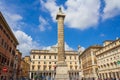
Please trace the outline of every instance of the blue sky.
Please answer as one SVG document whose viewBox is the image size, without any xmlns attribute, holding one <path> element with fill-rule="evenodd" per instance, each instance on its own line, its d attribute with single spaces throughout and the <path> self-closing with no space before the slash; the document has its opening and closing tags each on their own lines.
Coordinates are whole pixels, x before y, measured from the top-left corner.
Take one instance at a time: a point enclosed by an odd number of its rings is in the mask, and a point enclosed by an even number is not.
<svg viewBox="0 0 120 80">
<path fill-rule="evenodd" d="M 65 20 L 65 46 L 66 50 L 77 50 L 78 45 L 83 46 L 81 47 L 86 48 L 90 46 L 95 44 L 99 44 L 102 45 L 103 41 L 106 40 L 114 40 L 117 38 L 115 37 L 120 37 L 120 32 L 119 34 L 120 28 L 120 0 L 0 0 L 0 10 L 3 14 L 9 25 L 15 34 L 20 44 L 19 44 L 18 48 L 23 54 L 23 56 L 28 55 L 31 49 L 49 49 L 51 45 L 52 46 L 57 44 L 57 23 L 55 19 L 59 7 L 61 7 L 63 11 L 66 15 Z"/>
</svg>

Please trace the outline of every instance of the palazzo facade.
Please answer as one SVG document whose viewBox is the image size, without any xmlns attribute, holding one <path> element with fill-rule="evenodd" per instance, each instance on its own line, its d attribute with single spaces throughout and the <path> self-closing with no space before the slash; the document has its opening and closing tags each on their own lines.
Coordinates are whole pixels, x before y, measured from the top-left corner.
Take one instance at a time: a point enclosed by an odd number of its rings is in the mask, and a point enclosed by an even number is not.
<svg viewBox="0 0 120 80">
<path fill-rule="evenodd" d="M 95 52 L 96 51 L 98 50 L 102 47 L 98 45 L 93 45 L 95 46 L 91 46 L 89 47 L 79 55 L 80 64 L 81 66 L 80 67 L 81 75 L 82 79 L 87 80 L 97 80 L 97 64 Z"/>
<path fill-rule="evenodd" d="M 16 50 L 17 50 L 16 48 L 19 43 L 18 42 L 15 36 L 7 23 L 1 12 L 0 13 L 0 80 L 4 79 L 9 80 L 10 80 L 11 77 L 15 77 L 16 75 L 16 65 L 15 67 L 16 61 Z"/>
<path fill-rule="evenodd" d="M 49 50 L 31 50 L 30 56 L 31 60 L 30 65 L 30 79 L 35 78 L 45 77 L 43 78 L 48 77 L 50 77 L 48 78 L 54 79 L 56 74 L 56 67 L 58 66 L 56 66 L 58 59 L 57 61 L 58 57 L 57 54 L 58 50 L 57 47 L 51 47 L 51 49 Z M 67 65 L 69 72 L 68 70 L 70 80 L 77 79 L 79 78 L 79 65 L 78 52 L 76 51 L 65 51 L 65 60 L 67 64 Z"/>
<path fill-rule="evenodd" d="M 97 51 L 96 53 L 98 68 L 98 77 L 104 79 L 110 79 L 108 78 L 115 79 L 120 79 L 120 39 L 117 39 L 113 41 L 109 40 L 106 40 L 104 43 L 103 48 Z"/>
</svg>

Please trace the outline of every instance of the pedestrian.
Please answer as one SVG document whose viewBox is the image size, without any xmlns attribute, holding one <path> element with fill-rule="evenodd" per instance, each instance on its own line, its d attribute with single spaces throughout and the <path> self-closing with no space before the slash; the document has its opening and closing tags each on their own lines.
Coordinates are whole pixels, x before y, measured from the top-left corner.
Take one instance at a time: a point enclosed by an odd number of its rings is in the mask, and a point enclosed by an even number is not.
<svg viewBox="0 0 120 80">
<path fill-rule="evenodd" d="M 6 80 L 6 78 L 3 79 Z"/>
</svg>

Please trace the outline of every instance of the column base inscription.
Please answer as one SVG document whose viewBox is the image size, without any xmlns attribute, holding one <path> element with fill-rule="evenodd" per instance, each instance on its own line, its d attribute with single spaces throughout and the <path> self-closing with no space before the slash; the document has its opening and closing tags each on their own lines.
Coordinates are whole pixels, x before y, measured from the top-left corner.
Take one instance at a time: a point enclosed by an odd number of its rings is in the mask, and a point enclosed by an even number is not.
<svg viewBox="0 0 120 80">
<path fill-rule="evenodd" d="M 67 65 L 63 64 L 63 67 L 62 64 L 58 64 L 57 68 L 56 69 L 56 73 L 55 80 L 69 80 L 69 75 Z"/>
</svg>

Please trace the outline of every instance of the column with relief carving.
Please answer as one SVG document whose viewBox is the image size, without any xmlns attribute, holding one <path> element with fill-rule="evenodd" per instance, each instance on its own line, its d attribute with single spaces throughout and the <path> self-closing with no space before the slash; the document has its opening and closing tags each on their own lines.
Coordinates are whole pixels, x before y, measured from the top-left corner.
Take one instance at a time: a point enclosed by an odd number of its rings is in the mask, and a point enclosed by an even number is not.
<svg viewBox="0 0 120 80">
<path fill-rule="evenodd" d="M 67 65 L 65 61 L 65 56 L 64 43 L 64 21 L 65 15 L 62 11 L 60 7 L 59 10 L 59 12 L 57 14 L 56 19 L 58 23 L 58 60 L 56 69 L 56 73 L 55 80 L 69 80 L 69 75 Z"/>
</svg>

